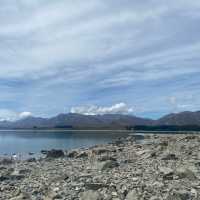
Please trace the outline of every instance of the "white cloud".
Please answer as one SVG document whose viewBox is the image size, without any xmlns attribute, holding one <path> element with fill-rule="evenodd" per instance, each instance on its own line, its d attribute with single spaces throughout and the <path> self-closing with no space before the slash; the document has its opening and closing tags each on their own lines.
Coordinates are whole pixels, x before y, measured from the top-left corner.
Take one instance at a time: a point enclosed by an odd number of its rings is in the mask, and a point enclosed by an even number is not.
<svg viewBox="0 0 200 200">
<path fill-rule="evenodd" d="M 121 102 L 122 103 L 118 103 L 109 107 L 95 106 L 94 105 L 90 106 L 85 106 L 75 107 L 71 108 L 71 113 L 74 113 L 88 115 L 95 115 L 112 114 L 126 114 L 133 113 L 133 108 L 129 108 L 126 104 Z"/>
<path fill-rule="evenodd" d="M 169 96 L 169 103 L 173 105 L 176 105 L 177 101 L 177 98 L 175 96 L 171 96 L 170 98 Z"/>
<path fill-rule="evenodd" d="M 0 109 L 0 121 L 14 121 L 26 118 L 32 116 L 32 113 L 30 112 L 20 112 L 22 113 L 15 112 L 11 110 L 5 109 Z"/>
<path fill-rule="evenodd" d="M 32 113 L 30 112 L 23 112 L 19 114 L 19 118 L 21 119 L 25 118 L 33 116 L 32 115 Z"/>
</svg>

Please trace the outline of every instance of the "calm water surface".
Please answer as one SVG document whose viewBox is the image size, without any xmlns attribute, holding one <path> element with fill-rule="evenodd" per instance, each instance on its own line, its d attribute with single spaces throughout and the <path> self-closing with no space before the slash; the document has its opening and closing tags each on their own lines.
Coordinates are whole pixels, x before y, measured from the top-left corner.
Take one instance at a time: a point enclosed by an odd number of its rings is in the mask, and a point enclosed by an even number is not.
<svg viewBox="0 0 200 200">
<path fill-rule="evenodd" d="M 28 154 L 29 152 L 38 153 L 42 150 L 57 149 L 67 149 L 87 147 L 92 146 L 98 144 L 102 144 L 110 142 L 120 137 L 124 136 L 128 136 L 128 133 L 123 133 L 101 132 L 85 132 L 63 131 L 4 131 L 0 130 L 0 155 L 24 154 Z"/>
</svg>

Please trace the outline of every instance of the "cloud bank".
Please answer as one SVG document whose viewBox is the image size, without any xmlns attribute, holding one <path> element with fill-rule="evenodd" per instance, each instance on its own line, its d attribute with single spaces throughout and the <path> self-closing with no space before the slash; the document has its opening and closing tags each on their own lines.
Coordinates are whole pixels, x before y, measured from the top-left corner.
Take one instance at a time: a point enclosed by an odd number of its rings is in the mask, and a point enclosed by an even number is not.
<svg viewBox="0 0 200 200">
<path fill-rule="evenodd" d="M 71 108 L 71 113 L 74 113 L 86 115 L 96 115 L 113 114 L 129 114 L 133 113 L 133 108 L 129 108 L 125 103 L 118 103 L 109 107 L 97 106 L 85 106 L 75 107 Z"/>
<path fill-rule="evenodd" d="M 32 116 L 32 113 L 30 112 L 24 112 L 18 113 L 10 110 L 4 109 L 0 109 L 0 121 L 14 121 L 26 118 Z"/>
</svg>

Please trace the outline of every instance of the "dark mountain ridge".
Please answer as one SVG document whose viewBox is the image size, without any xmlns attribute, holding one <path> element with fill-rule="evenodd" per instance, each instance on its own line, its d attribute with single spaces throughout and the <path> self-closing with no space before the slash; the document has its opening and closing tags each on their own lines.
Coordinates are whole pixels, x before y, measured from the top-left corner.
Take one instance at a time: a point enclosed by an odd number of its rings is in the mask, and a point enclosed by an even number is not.
<svg viewBox="0 0 200 200">
<path fill-rule="evenodd" d="M 13 122 L 9 121 L 0 121 L 0 128 L 11 129 L 21 129 L 44 128 L 60 128 L 83 129 L 126 129 L 130 127 L 139 126 L 192 126 L 190 125 L 200 126 L 200 111 L 194 112 L 186 111 L 179 113 L 173 113 L 165 116 L 157 120 L 148 119 L 134 116 L 132 115 L 110 114 L 100 115 L 84 115 L 71 113 L 65 114 L 60 114 L 54 117 L 50 118 L 33 117 L 29 117 L 19 120 Z"/>
</svg>

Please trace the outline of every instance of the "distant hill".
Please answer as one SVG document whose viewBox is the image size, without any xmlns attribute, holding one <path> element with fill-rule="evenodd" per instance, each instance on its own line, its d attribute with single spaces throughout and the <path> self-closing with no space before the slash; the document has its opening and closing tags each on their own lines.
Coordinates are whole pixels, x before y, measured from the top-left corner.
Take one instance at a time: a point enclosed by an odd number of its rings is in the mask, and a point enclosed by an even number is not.
<svg viewBox="0 0 200 200">
<path fill-rule="evenodd" d="M 11 129 L 29 129 L 36 128 L 34 129 L 41 128 L 59 128 L 82 129 L 128 129 L 131 127 L 141 126 L 150 127 L 160 127 L 166 126 L 162 129 L 165 129 L 167 125 L 167 127 L 174 126 L 196 126 L 200 127 L 200 111 L 192 112 L 187 111 L 185 112 L 169 114 L 157 120 L 147 119 L 134 116 L 130 115 L 110 114 L 102 115 L 91 115 L 71 114 L 73 113 L 65 114 L 60 114 L 56 116 L 51 118 L 29 117 L 14 122 L 6 121 L 0 121 L 0 128 Z"/>
<path fill-rule="evenodd" d="M 196 125 L 200 126 L 200 111 L 195 112 L 185 111 L 186 112 L 176 113 L 170 114 L 163 117 L 156 121 L 156 125 L 174 125 L 179 126 L 192 125 Z"/>
<path fill-rule="evenodd" d="M 54 117 L 50 118 L 45 118 L 29 117 L 13 122 L 3 121 L 5 122 L 0 122 L 0 128 L 16 128 L 20 129 L 20 128 L 24 129 L 33 128 L 55 128 L 64 127 L 76 129 L 120 129 L 118 128 L 124 129 L 128 126 L 137 125 L 151 125 L 153 122 L 153 120 L 140 118 L 138 117 L 126 115 L 113 114 L 101 115 L 88 115 L 74 114 L 71 113 L 67 114 L 60 114 Z"/>
</svg>

